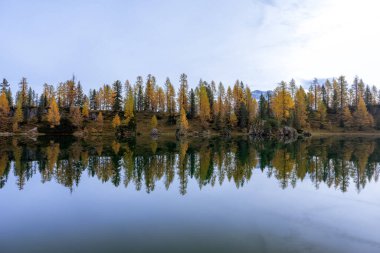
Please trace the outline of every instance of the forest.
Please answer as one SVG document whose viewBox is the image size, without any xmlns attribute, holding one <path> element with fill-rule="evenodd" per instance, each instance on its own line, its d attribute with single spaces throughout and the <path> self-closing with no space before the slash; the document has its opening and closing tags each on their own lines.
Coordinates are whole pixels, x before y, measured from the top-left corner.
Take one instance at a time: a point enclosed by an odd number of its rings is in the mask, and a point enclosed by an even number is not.
<svg viewBox="0 0 380 253">
<path fill-rule="evenodd" d="M 198 131 L 211 131 L 222 134 L 237 132 L 264 135 L 284 126 L 289 126 L 301 131 L 310 131 L 322 129 L 329 131 L 373 131 L 380 128 L 380 93 L 375 86 L 370 86 L 357 76 L 350 85 L 344 76 L 328 79 L 322 82 L 315 78 L 306 89 L 293 79 L 288 82 L 281 81 L 273 91 L 263 92 L 257 100 L 252 95 L 252 91 L 249 86 L 238 80 L 232 86 L 201 80 L 191 89 L 186 74 L 181 74 L 177 85 L 173 84 L 168 77 L 162 87 L 156 83 L 156 78 L 152 75 L 148 75 L 145 80 L 139 75 L 134 83 L 127 80 L 123 83 L 118 80 L 111 84 L 105 84 L 97 89 L 90 89 L 86 95 L 81 84 L 74 76 L 69 80 L 60 83 L 56 86 L 45 83 L 39 95 L 23 76 L 19 82 L 17 91 L 12 91 L 9 82 L 4 78 L 1 83 L 0 108 L 0 132 L 8 132 L 19 133 L 35 127 L 41 132 L 48 133 L 82 131 L 89 133 L 99 133 L 118 130 L 139 131 L 139 114 L 149 118 L 150 130 L 161 131 L 157 124 L 170 126 L 181 135 L 194 131 L 195 125 Z M 113 126 L 107 129 L 106 124 Z"/>
</svg>

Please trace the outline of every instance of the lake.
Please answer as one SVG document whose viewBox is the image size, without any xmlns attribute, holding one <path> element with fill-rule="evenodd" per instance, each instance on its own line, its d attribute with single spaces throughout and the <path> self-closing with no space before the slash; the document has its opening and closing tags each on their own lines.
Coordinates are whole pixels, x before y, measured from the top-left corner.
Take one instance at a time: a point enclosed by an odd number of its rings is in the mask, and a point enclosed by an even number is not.
<svg viewBox="0 0 380 253">
<path fill-rule="evenodd" d="M 114 140 L 93 139 L 85 141 L 66 137 L 42 137 L 36 140 L 0 137 L 0 253 L 44 252 L 325 252 L 380 252 L 380 181 L 380 139 L 364 137 L 349 138 L 345 137 L 315 138 L 288 143 L 241 138 L 235 139 L 197 139 L 178 141 L 166 139 L 134 141 L 120 143 Z"/>
</svg>

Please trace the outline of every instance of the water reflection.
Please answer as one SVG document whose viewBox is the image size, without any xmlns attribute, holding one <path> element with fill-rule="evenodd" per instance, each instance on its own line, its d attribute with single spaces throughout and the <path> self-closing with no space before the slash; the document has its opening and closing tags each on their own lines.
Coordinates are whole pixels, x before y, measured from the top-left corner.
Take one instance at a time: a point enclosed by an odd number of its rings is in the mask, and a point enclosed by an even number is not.
<svg viewBox="0 0 380 253">
<path fill-rule="evenodd" d="M 40 139 L 36 141 L 17 139 L 1 139 L 0 148 L 0 188 L 6 187 L 8 179 L 13 173 L 18 187 L 21 191 L 32 177 L 41 177 L 41 183 L 53 181 L 66 187 L 72 191 L 80 185 L 81 177 L 87 176 L 96 178 L 102 182 L 110 182 L 117 187 L 134 187 L 137 191 L 144 190 L 148 193 L 154 191 L 158 181 L 162 182 L 168 190 L 175 180 L 179 185 L 179 193 L 185 195 L 189 180 L 196 180 L 200 188 L 209 185 L 222 184 L 227 181 L 235 183 L 236 187 L 244 187 L 248 181 L 254 181 L 253 171 L 257 170 L 278 181 L 280 188 L 295 187 L 307 177 L 317 190 L 321 184 L 336 188 L 343 192 L 347 191 L 349 187 L 354 187 L 359 192 L 372 180 L 377 181 L 379 176 L 380 150 L 380 139 L 356 138 L 346 139 L 332 138 L 309 139 L 287 144 L 268 141 L 254 141 L 246 139 L 224 140 L 219 139 L 183 141 L 178 142 L 156 140 L 141 142 L 120 143 L 114 140 L 107 140 L 98 139 L 86 141 L 65 138 L 52 140 Z"/>
</svg>

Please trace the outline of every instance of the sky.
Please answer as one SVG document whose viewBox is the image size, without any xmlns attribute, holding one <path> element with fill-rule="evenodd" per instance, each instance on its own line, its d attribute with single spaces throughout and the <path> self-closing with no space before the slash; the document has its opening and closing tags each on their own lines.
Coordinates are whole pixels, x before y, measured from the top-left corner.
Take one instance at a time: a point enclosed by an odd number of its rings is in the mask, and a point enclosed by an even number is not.
<svg viewBox="0 0 380 253">
<path fill-rule="evenodd" d="M 293 77 L 300 83 L 315 78 L 329 78 L 345 74 L 350 84 L 355 74 L 363 78 L 367 84 L 380 86 L 380 29 L 379 0 L 240 0 L 236 1 L 218 0 L 83 0 L 79 1 L 71 0 L 0 0 L 0 78 L 5 78 L 15 86 L 24 75 L 32 87 L 37 90 L 46 82 L 55 85 L 71 78 L 74 73 L 85 89 L 96 88 L 105 83 L 111 84 L 116 80 L 134 82 L 139 74 L 145 78 L 149 73 L 155 75 L 158 84 L 163 85 L 166 77 L 170 77 L 173 84 L 178 86 L 180 73 L 187 73 L 190 87 L 197 85 L 200 79 L 232 85 L 238 78 L 253 89 L 265 90 L 274 88 L 281 80 L 289 81 Z"/>
</svg>

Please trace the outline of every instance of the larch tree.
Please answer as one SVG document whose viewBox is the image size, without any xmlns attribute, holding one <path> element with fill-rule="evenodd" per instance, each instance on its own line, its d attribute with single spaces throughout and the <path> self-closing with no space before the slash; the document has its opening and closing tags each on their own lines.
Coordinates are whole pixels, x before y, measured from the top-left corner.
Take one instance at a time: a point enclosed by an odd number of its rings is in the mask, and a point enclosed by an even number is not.
<svg viewBox="0 0 380 253">
<path fill-rule="evenodd" d="M 127 97 L 125 101 L 124 110 L 125 124 L 128 125 L 130 121 L 134 118 L 134 98 L 133 91 L 131 88 L 128 93 Z"/>
<path fill-rule="evenodd" d="M 297 88 L 296 83 L 294 79 L 291 79 L 290 83 L 289 81 L 289 90 L 292 98 L 295 99 L 296 94 L 297 90 Z"/>
<path fill-rule="evenodd" d="M 0 114 L 4 116 L 8 116 L 10 110 L 9 105 L 8 99 L 7 99 L 6 95 L 6 91 L 1 91 L 0 100 Z"/>
<path fill-rule="evenodd" d="M 287 91 L 287 86 L 285 82 L 283 80 L 276 89 L 275 89 L 273 98 L 272 99 L 272 108 L 274 115 L 280 122 L 284 122 L 288 120 L 290 116 L 290 111 L 292 110 L 294 106 L 294 102 L 288 90 Z"/>
<path fill-rule="evenodd" d="M 7 131 L 8 129 L 9 112 L 10 110 L 8 100 L 4 91 L 1 91 L 0 100 L 0 131 Z"/>
<path fill-rule="evenodd" d="M 17 102 L 16 110 L 14 115 L 13 118 L 13 131 L 17 131 L 19 126 L 19 123 L 23 121 L 23 116 L 22 101 L 22 97 L 20 96 Z"/>
<path fill-rule="evenodd" d="M 350 110 L 348 106 L 345 106 L 343 109 L 342 116 L 343 124 L 344 128 L 349 129 L 353 126 L 353 118 Z M 359 97 L 358 95 L 358 99 L 359 101 Z"/>
<path fill-rule="evenodd" d="M 185 134 L 187 131 L 189 127 L 188 121 L 186 115 L 186 113 L 183 107 L 180 112 L 180 116 L 178 122 L 178 126 L 180 133 L 181 134 Z"/>
<path fill-rule="evenodd" d="M 340 96 L 338 97 L 340 98 L 339 105 L 340 110 L 343 110 L 344 107 L 347 103 L 348 90 L 347 89 L 347 82 L 345 78 L 345 76 L 340 76 L 338 79 L 338 84 Z"/>
<path fill-rule="evenodd" d="M 354 125 L 356 127 L 360 130 L 362 130 L 369 127 L 372 127 L 374 121 L 372 115 L 371 116 L 368 112 L 364 101 L 363 98 L 359 97 L 358 105 L 357 110 L 353 113 Z"/>
<path fill-rule="evenodd" d="M 50 104 L 50 108 L 48 109 L 47 120 L 50 124 L 50 127 L 53 128 L 56 126 L 60 125 L 60 119 L 61 119 L 59 111 L 58 106 L 54 97 L 51 100 Z"/>
<path fill-rule="evenodd" d="M 325 88 L 326 94 L 325 99 L 325 103 L 327 108 L 330 108 L 331 104 L 331 97 L 332 89 L 332 85 L 329 79 L 328 78 L 325 82 L 324 86 Z"/>
<path fill-rule="evenodd" d="M 301 129 L 307 127 L 307 113 L 306 98 L 306 94 L 301 85 L 300 88 L 296 91 L 295 98 L 294 117 L 294 123 L 296 128 Z"/>
<path fill-rule="evenodd" d="M 354 92 L 353 96 L 354 94 L 353 104 L 356 108 L 357 107 L 360 94 L 359 96 L 359 77 L 357 76 L 355 76 L 352 86 L 353 94 Z"/>
<path fill-rule="evenodd" d="M 253 124 L 256 117 L 257 111 L 257 102 L 252 96 L 251 89 L 250 91 L 249 87 L 246 87 L 246 93 L 245 91 L 247 104 L 248 116 L 248 125 L 249 125 Z"/>
<path fill-rule="evenodd" d="M 144 101 L 143 84 L 143 78 L 140 76 L 138 76 L 136 81 L 135 88 L 135 96 L 136 110 L 139 111 L 143 111 L 144 107 Z"/>
<path fill-rule="evenodd" d="M 20 98 L 21 102 L 21 106 L 24 107 L 27 105 L 28 85 L 27 80 L 24 76 L 19 83 L 19 88 L 18 97 L 17 102 Z"/>
<path fill-rule="evenodd" d="M 83 119 L 84 118 L 88 118 L 89 116 L 89 104 L 87 100 L 86 99 L 83 105 L 82 112 Z"/>
<path fill-rule="evenodd" d="M 70 109 L 70 119 L 72 123 L 75 127 L 80 128 L 82 126 L 83 120 L 82 115 L 80 111 L 80 108 L 76 106 L 71 106 Z"/>
<path fill-rule="evenodd" d="M 238 122 L 237 116 L 236 116 L 235 112 L 232 112 L 229 116 L 229 123 L 231 127 L 236 127 Z"/>
<path fill-rule="evenodd" d="M 216 104 L 216 110 L 215 114 L 216 120 L 216 124 L 219 129 L 222 129 L 225 125 L 226 119 L 225 101 L 225 89 L 222 83 L 220 81 L 218 88 L 218 94 Z"/>
<path fill-rule="evenodd" d="M 318 121 L 320 125 L 320 128 L 324 128 L 326 124 L 327 112 L 326 106 L 325 105 L 322 100 L 319 100 L 318 103 L 318 108 L 316 112 L 316 118 Z"/>
<path fill-rule="evenodd" d="M 200 103 L 200 111 L 199 113 L 202 125 L 205 127 L 207 122 L 210 118 L 210 105 L 206 89 L 206 87 L 202 85 L 200 88 L 200 99 L 199 97 Z"/>
<path fill-rule="evenodd" d="M 332 93 L 332 102 L 331 100 L 332 105 L 331 105 L 334 112 L 337 113 L 339 109 L 340 94 L 339 89 L 339 85 L 335 78 L 334 80 L 333 78 L 332 89 L 333 89 Z"/>
<path fill-rule="evenodd" d="M 167 111 L 170 116 L 173 116 L 175 112 L 176 105 L 175 98 L 175 91 L 173 86 L 171 83 L 169 78 L 167 78 L 165 83 L 166 93 L 166 103 Z"/>
<path fill-rule="evenodd" d="M 188 109 L 188 86 L 187 75 L 183 73 L 180 77 L 180 85 L 178 93 L 178 105 L 180 110 L 183 108 L 187 113 Z"/>
<path fill-rule="evenodd" d="M 165 94 L 163 89 L 161 88 L 163 87 L 158 87 L 156 91 L 157 105 L 157 110 L 161 112 L 164 112 L 165 110 Z"/>
<path fill-rule="evenodd" d="M 153 106 L 154 102 L 153 102 L 155 94 L 155 78 L 151 75 L 149 74 L 147 78 L 145 89 L 144 104 L 144 110 L 147 111 L 153 111 Z"/>
<path fill-rule="evenodd" d="M 225 120 L 226 122 L 230 122 L 230 115 L 232 114 L 233 110 L 232 103 L 233 97 L 233 93 L 230 87 L 231 86 L 228 86 L 227 91 L 224 102 L 225 112 Z"/>
</svg>

